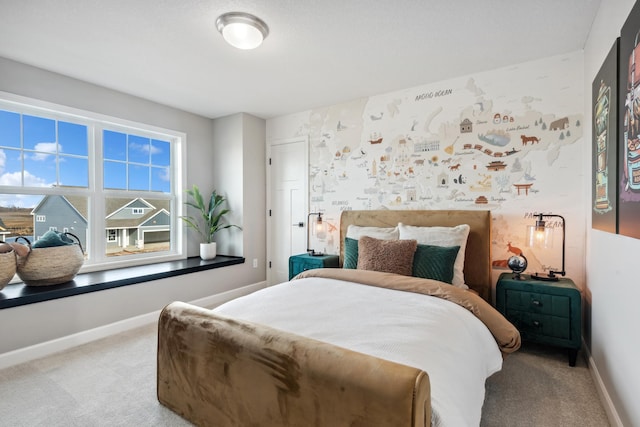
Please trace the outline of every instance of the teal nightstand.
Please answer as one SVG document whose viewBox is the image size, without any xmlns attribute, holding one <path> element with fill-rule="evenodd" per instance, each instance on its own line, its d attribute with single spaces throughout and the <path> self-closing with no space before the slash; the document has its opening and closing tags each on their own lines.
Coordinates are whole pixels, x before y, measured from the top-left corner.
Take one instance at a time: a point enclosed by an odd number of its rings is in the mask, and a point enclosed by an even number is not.
<svg viewBox="0 0 640 427">
<path fill-rule="evenodd" d="M 301 272 L 307 270 L 321 268 L 335 268 L 339 267 L 339 255 L 328 255 L 312 256 L 308 254 L 293 255 L 289 259 L 289 280 Z"/>
<path fill-rule="evenodd" d="M 531 279 L 529 275 L 523 275 L 521 280 L 514 278 L 514 273 L 501 273 L 496 286 L 496 308 L 519 330 L 523 340 L 558 346 L 569 349 L 569 366 L 575 366 L 577 353 L 581 346 L 581 295 L 573 281 L 567 278 L 561 278 L 557 281 L 544 281 Z"/>
</svg>

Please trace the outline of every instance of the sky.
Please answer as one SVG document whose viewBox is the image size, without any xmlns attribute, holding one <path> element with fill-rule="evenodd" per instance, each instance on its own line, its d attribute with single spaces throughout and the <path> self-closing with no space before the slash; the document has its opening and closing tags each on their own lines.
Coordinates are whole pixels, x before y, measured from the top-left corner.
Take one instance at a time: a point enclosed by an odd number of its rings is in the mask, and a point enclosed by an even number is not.
<svg viewBox="0 0 640 427">
<path fill-rule="evenodd" d="M 42 187 L 65 186 L 88 188 L 90 173 L 90 148 L 92 127 L 86 124 L 58 119 L 25 114 L 0 109 L 0 186 L 37 188 Z M 170 142 L 104 128 L 96 138 L 95 146 L 99 146 L 99 139 L 103 142 L 103 159 L 103 187 L 107 189 L 170 192 Z M 0 193 L 0 206 L 34 207 L 42 197 Z"/>
</svg>

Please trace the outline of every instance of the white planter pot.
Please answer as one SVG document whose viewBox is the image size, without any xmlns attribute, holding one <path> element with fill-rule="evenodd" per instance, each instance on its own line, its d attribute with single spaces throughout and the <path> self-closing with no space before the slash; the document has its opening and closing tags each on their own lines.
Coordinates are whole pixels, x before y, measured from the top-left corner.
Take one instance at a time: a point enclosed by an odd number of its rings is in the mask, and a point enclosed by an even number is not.
<svg viewBox="0 0 640 427">
<path fill-rule="evenodd" d="M 213 243 L 201 243 L 200 246 L 200 256 L 202 260 L 210 260 L 215 258 L 216 256 L 216 242 L 211 242 Z"/>
</svg>

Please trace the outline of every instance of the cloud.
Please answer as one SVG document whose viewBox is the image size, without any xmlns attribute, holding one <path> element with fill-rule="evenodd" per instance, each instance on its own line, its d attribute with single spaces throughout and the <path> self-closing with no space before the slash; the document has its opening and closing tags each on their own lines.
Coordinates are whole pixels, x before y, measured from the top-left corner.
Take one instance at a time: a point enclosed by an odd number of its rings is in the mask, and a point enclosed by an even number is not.
<svg viewBox="0 0 640 427">
<path fill-rule="evenodd" d="M 32 159 L 38 161 L 44 161 L 48 159 L 51 154 L 55 154 L 56 152 L 57 143 L 53 142 L 44 142 L 35 144 L 35 150 L 39 152 L 33 154 L 31 157 Z M 59 151 L 62 152 L 62 145 L 59 145 Z"/>
<path fill-rule="evenodd" d="M 168 168 L 162 168 L 162 172 L 159 174 L 159 178 L 163 181 L 168 182 L 170 182 L 171 178 L 170 169 Z"/>
<path fill-rule="evenodd" d="M 0 175 L 0 186 L 13 186 L 20 187 L 23 185 L 22 182 L 21 171 L 16 171 L 18 172 L 7 173 Z M 24 172 L 24 187 L 51 187 L 52 183 L 48 183 L 43 179 L 31 174 L 27 171 Z"/>
<path fill-rule="evenodd" d="M 0 173 L 1 175 L 4 171 L 6 163 L 6 152 L 5 154 L 4 150 L 0 149 Z"/>
<path fill-rule="evenodd" d="M 39 203 L 43 196 L 24 195 L 6 194 L 0 194 L 0 206 L 7 207 L 29 208 L 33 208 Z"/>
</svg>

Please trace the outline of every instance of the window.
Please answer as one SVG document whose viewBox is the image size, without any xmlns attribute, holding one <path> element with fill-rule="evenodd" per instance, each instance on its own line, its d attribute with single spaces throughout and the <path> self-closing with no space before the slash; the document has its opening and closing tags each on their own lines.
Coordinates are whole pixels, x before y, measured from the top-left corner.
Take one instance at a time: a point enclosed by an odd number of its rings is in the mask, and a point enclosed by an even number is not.
<svg viewBox="0 0 640 427">
<path fill-rule="evenodd" d="M 0 225 L 7 230 L 6 241 L 12 241 L 21 235 L 34 242 L 48 230 L 63 230 L 75 236 L 85 249 L 85 272 L 114 266 L 142 264 L 185 257 L 180 216 L 182 212 L 181 189 L 183 185 L 184 134 L 7 94 L 0 92 Z"/>
</svg>

